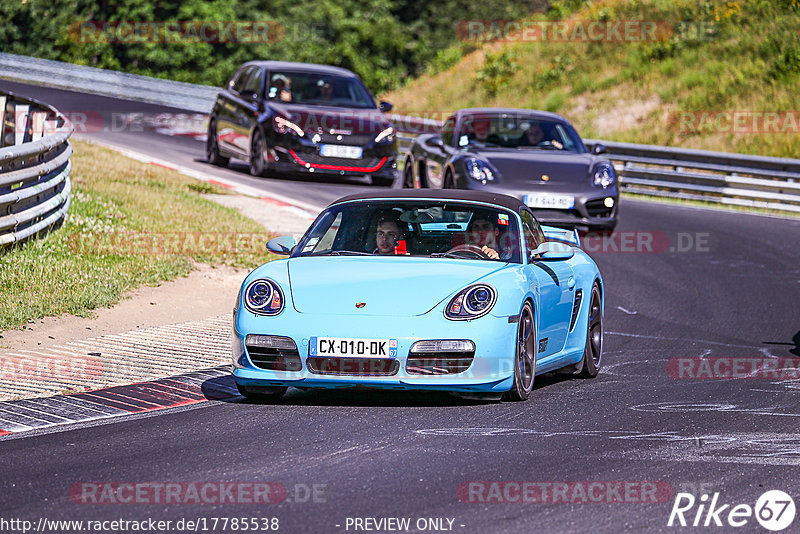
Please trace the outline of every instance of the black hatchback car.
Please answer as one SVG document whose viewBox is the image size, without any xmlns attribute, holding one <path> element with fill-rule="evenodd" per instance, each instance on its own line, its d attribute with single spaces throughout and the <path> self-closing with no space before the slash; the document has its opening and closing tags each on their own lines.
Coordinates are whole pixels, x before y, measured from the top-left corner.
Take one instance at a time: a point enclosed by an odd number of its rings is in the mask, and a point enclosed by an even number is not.
<svg viewBox="0 0 800 534">
<path fill-rule="evenodd" d="M 206 152 L 209 163 L 226 166 L 230 158 L 238 158 L 249 162 L 251 175 L 260 176 L 270 173 L 317 173 L 336 176 L 369 176 L 375 185 L 392 185 L 396 172 L 397 144 L 395 130 L 383 114 L 392 108 L 388 102 L 378 103 L 359 77 L 347 69 L 315 64 L 269 61 L 254 61 L 242 65 L 218 97 L 210 115 Z"/>
<path fill-rule="evenodd" d="M 473 108 L 458 110 L 444 122 L 441 133 L 420 135 L 413 142 L 404 160 L 404 187 L 455 188 L 497 192 L 517 197 L 530 207 L 540 221 L 551 226 L 582 227 L 603 231 L 612 231 L 618 222 L 619 194 L 617 178 L 611 161 L 604 155 L 605 147 L 596 143 L 590 152 L 568 120 L 558 114 L 533 110 L 502 108 Z"/>
</svg>

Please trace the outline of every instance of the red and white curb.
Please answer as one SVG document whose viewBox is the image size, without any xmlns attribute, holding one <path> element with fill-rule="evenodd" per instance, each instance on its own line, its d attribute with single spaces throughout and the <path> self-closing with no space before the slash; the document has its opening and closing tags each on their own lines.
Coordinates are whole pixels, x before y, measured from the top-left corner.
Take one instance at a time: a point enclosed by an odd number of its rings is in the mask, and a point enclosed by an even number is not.
<svg viewBox="0 0 800 534">
<path fill-rule="evenodd" d="M 216 176 L 184 166 L 180 165 L 133 150 L 93 139 L 79 138 L 83 141 L 105 147 L 135 160 L 168 169 L 201 181 L 219 186 L 239 194 L 256 198 L 292 212 L 301 217 L 311 220 L 315 219 L 320 210 L 318 207 L 272 192 L 268 193 L 257 188 L 238 183 L 232 180 Z"/>
<path fill-rule="evenodd" d="M 107 388 L 75 394 L 42 398 L 0 402 L 0 437 L 39 429 L 150 412 L 191 405 L 214 400 L 223 400 L 239 396 L 231 375 L 229 365 L 157 380 Z"/>
</svg>

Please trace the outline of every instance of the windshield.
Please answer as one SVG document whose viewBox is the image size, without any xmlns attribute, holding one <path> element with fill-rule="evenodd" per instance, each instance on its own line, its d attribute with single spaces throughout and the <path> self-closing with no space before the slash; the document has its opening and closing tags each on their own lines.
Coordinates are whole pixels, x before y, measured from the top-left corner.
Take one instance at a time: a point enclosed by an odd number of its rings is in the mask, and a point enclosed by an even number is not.
<svg viewBox="0 0 800 534">
<path fill-rule="evenodd" d="M 568 124 L 559 121 L 539 118 L 529 115 L 499 114 L 463 115 L 457 134 L 458 147 L 512 148 L 522 150 L 547 150 L 583 153 L 585 148 L 577 134 Z"/>
<path fill-rule="evenodd" d="M 290 103 L 351 108 L 375 108 L 375 103 L 363 84 L 356 78 L 346 77 L 308 72 L 274 72 L 270 72 L 267 94 L 267 99 Z"/>
<path fill-rule="evenodd" d="M 455 201 L 408 201 L 392 200 L 348 203 L 331 207 L 321 214 L 311 229 L 296 248 L 295 256 L 326 255 L 341 255 L 450 258 L 456 260 L 472 259 L 520 263 L 519 228 L 516 214 L 504 209 Z"/>
</svg>

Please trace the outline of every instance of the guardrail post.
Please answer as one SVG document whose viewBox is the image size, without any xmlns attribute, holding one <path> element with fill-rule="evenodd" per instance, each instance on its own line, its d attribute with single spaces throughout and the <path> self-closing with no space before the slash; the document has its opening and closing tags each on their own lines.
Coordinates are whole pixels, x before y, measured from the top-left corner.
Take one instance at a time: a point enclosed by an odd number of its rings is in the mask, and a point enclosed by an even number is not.
<svg viewBox="0 0 800 534">
<path fill-rule="evenodd" d="M 15 104 L 14 109 L 14 146 L 24 144 L 26 134 L 28 130 L 29 112 L 29 105 L 25 104 Z"/>
<path fill-rule="evenodd" d="M 0 96 L 0 147 L 3 147 L 5 144 L 5 123 L 7 96 Z"/>
</svg>

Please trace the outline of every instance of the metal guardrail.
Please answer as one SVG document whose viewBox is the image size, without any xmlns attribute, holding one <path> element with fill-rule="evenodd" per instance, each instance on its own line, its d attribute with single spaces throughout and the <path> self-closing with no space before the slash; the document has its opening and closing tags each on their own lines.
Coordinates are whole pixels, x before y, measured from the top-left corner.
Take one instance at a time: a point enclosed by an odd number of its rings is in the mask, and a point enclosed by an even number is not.
<svg viewBox="0 0 800 534">
<path fill-rule="evenodd" d="M 164 105 L 202 113 L 209 113 L 220 89 L 216 87 L 179 82 L 50 60 L 4 53 L 0 53 L 0 78 L 69 90 Z"/>
<path fill-rule="evenodd" d="M 71 186 L 70 177 L 72 148 L 68 139 L 74 129 L 69 121 L 54 108 L 34 100 L 6 92 L 0 92 L 0 248 L 17 243 L 38 233 L 58 227 L 63 221 L 69 208 Z"/>
<path fill-rule="evenodd" d="M 585 139 L 588 147 L 601 142 L 608 148 L 608 154 L 620 176 L 620 183 L 622 190 L 630 193 L 701 201 L 731 205 L 800 213 L 800 159 L 780 158 L 731 153 Z"/>
</svg>

